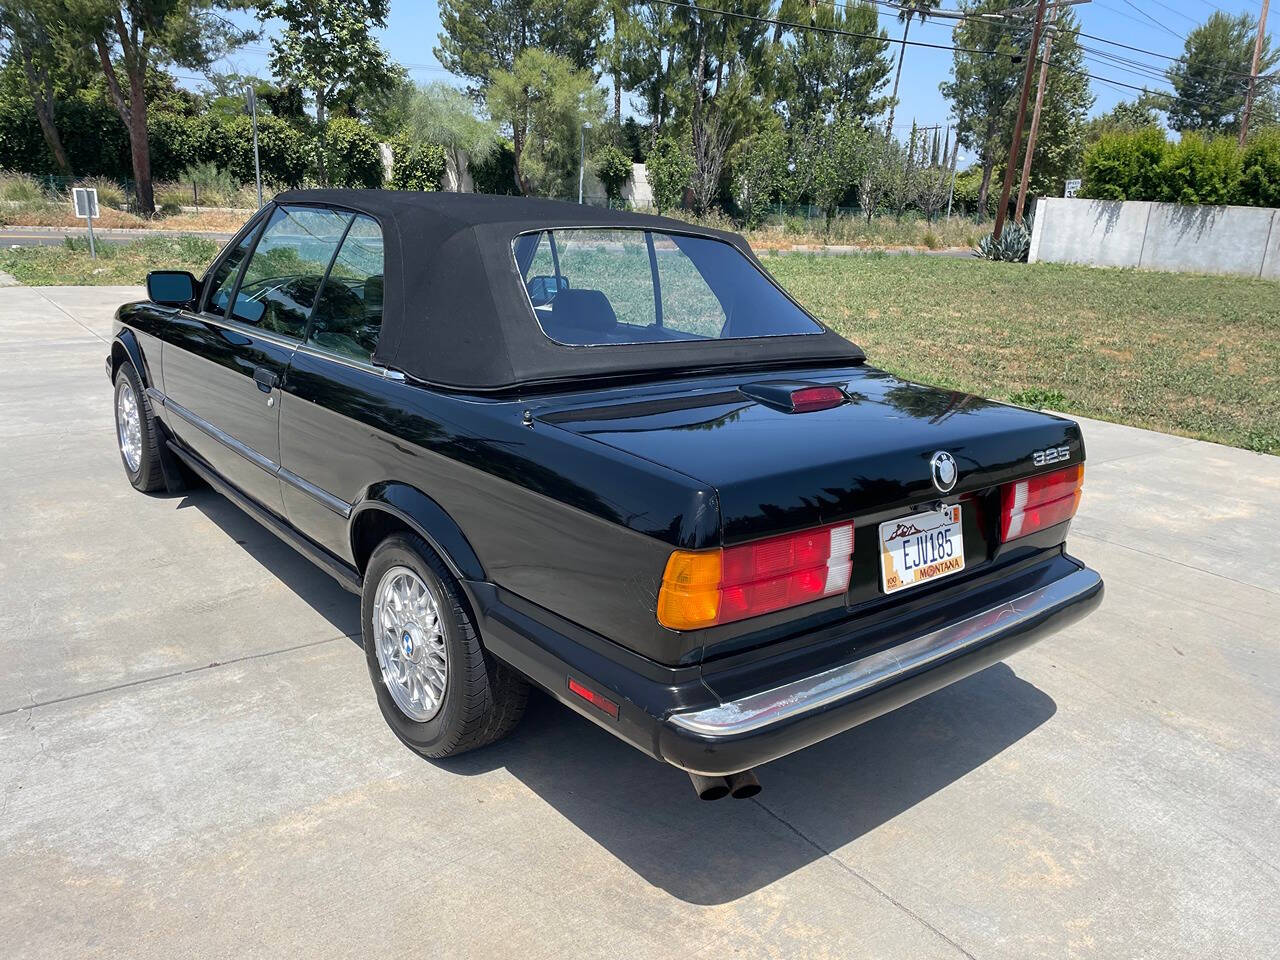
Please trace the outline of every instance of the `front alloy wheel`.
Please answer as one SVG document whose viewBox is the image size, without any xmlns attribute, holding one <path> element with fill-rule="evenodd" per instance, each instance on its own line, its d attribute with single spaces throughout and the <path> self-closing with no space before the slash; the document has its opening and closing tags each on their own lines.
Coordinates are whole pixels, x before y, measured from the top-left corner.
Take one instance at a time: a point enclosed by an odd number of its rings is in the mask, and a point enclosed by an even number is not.
<svg viewBox="0 0 1280 960">
<path fill-rule="evenodd" d="M 129 480 L 136 489 L 146 492 L 159 490 L 164 484 L 160 460 L 158 428 L 142 384 L 131 362 L 124 361 L 117 372 L 115 379 L 115 415 L 117 446 Z"/>
</svg>

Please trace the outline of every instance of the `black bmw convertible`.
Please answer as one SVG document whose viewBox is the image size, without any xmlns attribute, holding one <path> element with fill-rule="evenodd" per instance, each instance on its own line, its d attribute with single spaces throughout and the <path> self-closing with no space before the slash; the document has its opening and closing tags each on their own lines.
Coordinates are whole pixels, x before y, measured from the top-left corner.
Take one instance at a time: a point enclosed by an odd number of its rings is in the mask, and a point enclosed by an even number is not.
<svg viewBox="0 0 1280 960">
<path fill-rule="evenodd" d="M 705 799 L 758 791 L 755 767 L 845 730 L 990 665 L 1092 610 L 1102 600 L 1102 579 L 1065 552 L 1065 538 L 1082 493 L 1084 448 L 1078 424 L 1063 418 L 903 380 L 868 364 L 863 351 L 820 323 L 771 278 L 741 237 L 672 220 L 542 200 L 432 193 L 311 190 L 282 193 L 249 221 L 202 276 L 159 271 L 148 275 L 148 300 L 119 308 L 108 360 L 122 463 L 133 486 L 147 493 L 205 481 L 361 597 L 363 645 L 380 710 L 399 739 L 427 757 L 443 758 L 493 742 L 519 722 L 531 683 L 652 757 L 688 771 Z"/>
</svg>

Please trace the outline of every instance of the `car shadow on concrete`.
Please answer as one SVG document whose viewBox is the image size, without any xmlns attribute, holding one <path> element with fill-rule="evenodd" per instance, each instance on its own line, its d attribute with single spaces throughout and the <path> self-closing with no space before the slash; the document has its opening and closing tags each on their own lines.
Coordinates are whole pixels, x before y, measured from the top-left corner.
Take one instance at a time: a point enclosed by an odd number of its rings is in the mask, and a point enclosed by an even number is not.
<svg viewBox="0 0 1280 960">
<path fill-rule="evenodd" d="M 178 509 L 196 508 L 272 575 L 277 578 L 339 631 L 360 644 L 359 598 L 344 589 L 332 578 L 220 494 L 207 487 L 186 490 L 179 496 Z"/>
<path fill-rule="evenodd" d="M 753 800 L 699 801 L 682 771 L 649 758 L 538 690 L 531 697 L 527 714 L 512 735 L 495 745 L 446 761 L 427 761 L 452 774 L 467 776 L 504 768 L 571 823 L 648 882 L 691 904 L 726 904 L 754 892 L 840 848 L 928 798 L 995 757 L 1043 724 L 1057 711 L 1053 699 L 999 663 L 916 702 L 760 769 L 764 792 Z M 204 488 L 183 493 L 179 508 L 196 507 L 265 568 L 359 645 L 359 600 L 220 495 Z"/>
<path fill-rule="evenodd" d="M 755 800 L 698 801 L 684 772 L 652 760 L 540 692 L 531 698 L 528 714 L 510 738 L 483 750 L 438 764 L 441 768 L 464 775 L 504 767 L 548 804 L 647 881 L 686 902 L 702 905 L 726 904 L 750 894 L 836 850 L 904 812 L 995 757 L 1049 719 L 1057 711 L 1053 699 L 1001 663 L 891 713 L 758 770 L 764 790 Z"/>
</svg>

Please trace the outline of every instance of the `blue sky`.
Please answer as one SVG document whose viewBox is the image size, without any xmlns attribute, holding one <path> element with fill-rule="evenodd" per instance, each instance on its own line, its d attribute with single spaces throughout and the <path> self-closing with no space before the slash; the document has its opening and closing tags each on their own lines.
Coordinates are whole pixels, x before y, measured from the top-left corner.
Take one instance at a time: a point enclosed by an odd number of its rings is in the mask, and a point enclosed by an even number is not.
<svg viewBox="0 0 1280 960">
<path fill-rule="evenodd" d="M 1174 57 L 1182 54 L 1185 35 L 1218 9 L 1235 14 L 1246 10 L 1256 17 L 1260 9 L 1260 0 L 1094 0 L 1074 7 L 1084 33 Z M 436 0 L 392 0 L 388 27 L 379 37 L 394 59 L 408 68 L 412 77 L 419 82 L 438 80 L 462 84 L 443 69 L 432 53 L 440 28 Z M 1149 85 L 1155 89 L 1169 89 L 1166 81 L 1153 77 L 1150 73 L 1162 74 L 1169 60 L 1125 50 L 1097 39 L 1081 38 L 1087 49 L 1085 68 L 1098 79 L 1093 82 L 1095 113 L 1105 111 L 1122 99 L 1132 99 L 1137 93 L 1118 84 Z M 909 127 L 913 118 L 923 124 L 946 123 L 952 118 L 937 85 L 949 76 L 951 52 L 908 46 L 896 119 Z M 268 38 L 234 53 L 219 68 L 267 76 Z M 912 25 L 909 40 L 949 45 L 955 22 L 940 19 Z M 902 28 L 891 11 L 881 12 L 881 26 L 893 37 L 900 37 Z M 1275 45 L 1280 14 L 1280 8 L 1270 14 L 1268 34 Z M 1118 64 L 1099 54 L 1103 52 L 1138 62 Z M 955 9 L 955 0 L 943 0 L 943 9 Z M 194 77 L 185 81 L 194 86 Z"/>
</svg>

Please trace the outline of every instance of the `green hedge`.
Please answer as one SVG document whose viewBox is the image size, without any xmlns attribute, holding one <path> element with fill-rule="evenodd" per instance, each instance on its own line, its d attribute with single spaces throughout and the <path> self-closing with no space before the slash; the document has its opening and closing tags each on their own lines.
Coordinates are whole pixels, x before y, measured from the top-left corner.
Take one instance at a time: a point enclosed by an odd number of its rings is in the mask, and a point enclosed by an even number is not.
<svg viewBox="0 0 1280 960">
<path fill-rule="evenodd" d="M 445 149 L 440 144 L 414 144 L 401 135 L 392 141 L 393 160 L 390 187 L 397 190 L 436 191 L 442 188 L 447 163 Z"/>
<path fill-rule="evenodd" d="M 1185 133 L 1179 142 L 1170 142 L 1159 128 L 1148 128 L 1128 133 L 1105 134 L 1085 151 L 1083 197 L 1113 200 L 1152 200 L 1192 204 L 1226 205 L 1230 204 L 1271 207 L 1280 206 L 1280 129 L 1272 127 L 1258 132 L 1241 151 L 1232 138 L 1206 139 L 1196 133 Z"/>
<path fill-rule="evenodd" d="M 248 116 L 193 115 L 155 107 L 147 113 L 153 177 L 156 182 L 179 181 L 187 168 L 209 162 L 230 172 L 234 180 L 248 184 L 254 180 L 252 121 Z M 76 177 L 102 177 L 120 181 L 133 177 L 127 133 L 115 110 L 87 95 L 71 99 L 59 108 L 58 127 Z M 258 115 L 259 153 L 263 181 L 274 188 L 297 186 L 316 173 L 313 160 L 317 146 L 315 134 L 269 114 Z M 384 177 L 375 134 L 351 118 L 335 117 L 329 123 L 327 156 L 331 184 L 338 186 L 380 186 Z M 38 176 L 58 173 L 30 105 L 11 99 L 0 99 L 0 168 Z"/>
</svg>

